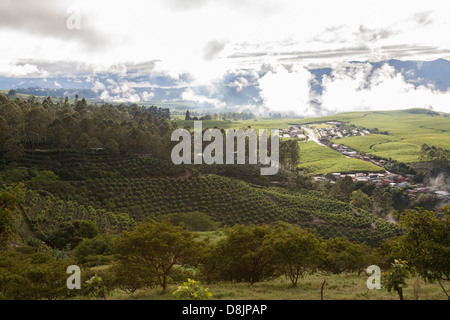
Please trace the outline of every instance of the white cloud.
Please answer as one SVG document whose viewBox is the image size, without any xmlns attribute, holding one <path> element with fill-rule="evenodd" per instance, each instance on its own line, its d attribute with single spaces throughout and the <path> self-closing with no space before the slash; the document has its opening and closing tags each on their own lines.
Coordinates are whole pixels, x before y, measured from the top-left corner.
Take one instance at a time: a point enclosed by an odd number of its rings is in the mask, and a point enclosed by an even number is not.
<svg viewBox="0 0 450 320">
<path fill-rule="evenodd" d="M 284 67 L 279 64 L 276 68 L 275 72 L 271 71 L 267 72 L 264 76 L 259 79 L 260 94 L 265 107 L 272 111 L 283 112 L 293 112 L 299 115 L 313 115 L 314 113 L 310 106 L 310 81 L 312 77 L 311 73 L 302 66 L 298 65 L 293 66 L 290 72 Z"/>
<path fill-rule="evenodd" d="M 428 87 L 423 86 L 415 87 L 413 84 L 406 82 L 402 74 L 396 72 L 394 68 L 386 64 L 380 68 L 375 70 L 369 78 L 372 68 L 369 63 L 354 65 L 347 64 L 336 67 L 330 76 L 325 76 L 323 82 L 322 107 L 330 112 L 338 112 L 358 110 L 387 110 L 423 107 L 430 105 L 436 110 L 450 112 L 450 89 L 446 92 L 441 92 Z"/>
<path fill-rule="evenodd" d="M 212 105 L 216 107 L 220 107 L 221 108 L 226 107 L 226 103 L 217 99 L 207 97 L 203 95 L 196 94 L 192 89 L 193 88 L 187 88 L 182 94 L 181 100 L 192 101 L 197 102 L 201 104 L 207 104 Z"/>
<path fill-rule="evenodd" d="M 144 101 L 148 101 L 152 100 L 153 96 L 154 98 L 154 93 L 152 92 L 148 93 L 150 92 L 144 91 L 141 95 L 142 100 Z"/>
<path fill-rule="evenodd" d="M 48 73 L 44 71 L 39 70 L 39 68 L 35 65 L 29 64 L 25 64 L 21 65 L 4 61 L 0 61 L 0 75 L 7 77 L 27 77 L 32 78 L 47 77 Z"/>
</svg>

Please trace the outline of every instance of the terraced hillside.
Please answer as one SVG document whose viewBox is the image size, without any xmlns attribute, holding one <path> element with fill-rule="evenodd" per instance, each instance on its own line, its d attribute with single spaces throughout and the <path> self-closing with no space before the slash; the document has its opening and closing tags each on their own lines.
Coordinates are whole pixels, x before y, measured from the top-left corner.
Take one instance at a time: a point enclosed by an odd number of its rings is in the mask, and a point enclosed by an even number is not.
<svg viewBox="0 0 450 320">
<path fill-rule="evenodd" d="M 61 151 L 27 153 L 27 157 L 17 165 L 43 170 L 53 169 L 67 186 L 61 196 L 57 191 L 29 191 L 23 210 L 31 233 L 34 237 L 47 242 L 55 237 L 68 225 L 72 224 L 67 232 L 76 227 L 73 222 L 86 220 L 94 222 L 100 231 L 106 231 L 114 233 L 130 229 L 142 220 L 158 218 L 170 213 L 199 212 L 205 213 L 222 226 L 231 226 L 235 224 L 268 223 L 280 220 L 292 223 L 313 227 L 324 237 L 339 236 L 347 236 L 352 240 L 374 244 L 395 234 L 397 230 L 395 225 L 366 212 L 352 208 L 347 204 L 318 191 L 302 189 L 291 190 L 281 187 L 258 185 L 230 177 L 193 171 L 185 167 L 176 166 L 168 162 L 147 157 L 119 156 L 103 151 L 95 151 L 84 153 Z M 236 170 L 245 170 L 244 166 L 235 166 Z"/>
<path fill-rule="evenodd" d="M 213 175 L 182 178 L 154 178 L 114 180 L 115 179 L 95 180 L 81 183 L 101 205 L 118 212 L 129 212 L 131 218 L 137 221 L 150 217 L 159 217 L 169 213 L 192 212 L 202 212 L 209 215 L 223 226 L 230 226 L 235 224 L 264 223 L 270 223 L 278 220 L 310 226 L 317 228 L 320 234 L 326 237 L 344 235 L 355 241 L 367 242 L 373 244 L 384 238 L 392 236 L 397 230 L 395 225 L 366 212 L 353 209 L 347 204 L 317 191 L 305 190 L 290 191 L 280 187 L 263 187 L 254 185 L 235 179 Z"/>
</svg>

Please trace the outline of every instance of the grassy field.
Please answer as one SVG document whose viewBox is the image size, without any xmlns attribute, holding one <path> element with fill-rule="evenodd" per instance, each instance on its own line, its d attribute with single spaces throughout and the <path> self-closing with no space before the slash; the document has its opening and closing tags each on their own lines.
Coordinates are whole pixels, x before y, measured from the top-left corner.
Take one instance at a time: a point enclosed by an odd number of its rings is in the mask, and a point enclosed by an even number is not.
<svg viewBox="0 0 450 320">
<path fill-rule="evenodd" d="M 313 175 L 329 173 L 330 172 L 340 172 L 344 173 L 357 172 L 363 172 L 367 171 L 374 172 L 381 172 L 385 171 L 384 169 L 368 162 L 357 159 L 349 158 L 327 147 L 319 145 L 313 141 L 299 143 L 300 155 L 300 162 L 297 168 L 304 170 Z"/>
<path fill-rule="evenodd" d="M 247 283 L 221 283 L 205 285 L 212 294 L 211 299 L 216 300 L 320 300 L 320 292 L 322 283 L 326 279 L 323 295 L 325 300 L 398 300 L 398 295 L 392 292 L 390 293 L 383 289 L 375 290 L 369 290 L 366 285 L 368 276 L 363 273 L 359 276 L 355 274 L 343 274 L 326 276 L 318 273 L 306 277 L 300 281 L 296 287 L 293 287 L 291 283 L 283 277 L 264 282 L 257 283 L 250 285 Z M 446 300 L 447 298 L 437 283 L 426 283 L 422 280 L 418 278 L 412 278 L 407 280 L 408 287 L 404 288 L 404 300 Z M 173 293 L 176 289 L 178 285 L 171 285 L 164 294 L 160 294 L 160 289 L 154 289 L 140 290 L 131 295 L 118 291 L 114 292 L 107 298 L 113 300 L 174 300 Z M 448 291 L 449 285 L 444 284 Z"/>
<path fill-rule="evenodd" d="M 389 158 L 406 163 L 418 162 L 420 147 L 425 143 L 450 150 L 450 117 L 446 114 L 441 114 L 428 111 L 424 109 L 409 109 L 411 110 L 389 111 L 354 112 L 343 113 L 319 118 L 268 118 L 262 117 L 254 120 L 236 121 L 211 120 L 203 121 L 203 128 L 216 126 L 223 129 L 246 128 L 250 126 L 255 129 L 285 129 L 293 125 L 300 125 L 310 123 L 322 123 L 314 126 L 326 126 L 325 121 L 338 121 L 373 130 L 377 129 L 382 132 L 387 130 L 388 134 L 372 134 L 364 136 L 356 136 L 336 139 L 331 142 L 346 145 L 354 149 L 385 158 Z M 306 169 L 315 174 L 322 173 L 344 171 L 352 172 L 357 171 L 372 171 L 373 166 L 362 161 L 339 157 L 339 154 L 320 152 L 316 155 L 304 155 L 300 168 Z M 182 116 L 177 116 L 177 123 L 181 128 L 187 124 L 193 128 L 193 120 L 185 121 Z M 322 151 L 314 146 L 306 144 L 308 153 Z"/>
<path fill-rule="evenodd" d="M 388 131 L 389 135 L 378 135 L 356 136 L 333 140 L 334 143 L 344 144 L 357 150 L 407 163 L 415 162 L 419 161 L 418 157 L 421 146 L 425 143 L 429 145 L 450 149 L 450 117 L 441 114 L 433 113 L 428 113 L 424 110 L 410 109 L 412 110 L 376 112 L 359 112 L 343 113 L 321 118 L 311 119 L 303 119 L 302 123 L 318 121 L 341 121 L 370 129 L 378 128 L 379 131 Z"/>
<path fill-rule="evenodd" d="M 288 129 L 292 125 L 302 120 L 303 119 L 297 118 L 281 118 L 259 117 L 259 118 L 248 120 L 231 121 L 219 120 L 203 120 L 202 122 L 203 128 L 209 128 L 216 127 L 224 129 L 229 129 L 246 128 L 250 127 L 256 130 L 261 129 Z M 184 116 L 175 116 L 177 122 L 180 128 L 188 124 L 192 129 L 194 125 L 194 120 L 184 120 Z"/>
</svg>

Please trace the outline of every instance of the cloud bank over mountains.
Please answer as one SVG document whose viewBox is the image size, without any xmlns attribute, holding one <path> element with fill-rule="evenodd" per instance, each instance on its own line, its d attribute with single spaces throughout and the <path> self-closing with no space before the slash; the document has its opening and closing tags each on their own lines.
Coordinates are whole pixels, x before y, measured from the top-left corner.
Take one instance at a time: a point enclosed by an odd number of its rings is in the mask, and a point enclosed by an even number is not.
<svg viewBox="0 0 450 320">
<path fill-rule="evenodd" d="M 195 107 L 202 107 L 235 110 L 250 110 L 260 114 L 277 113 L 300 116 L 315 116 L 347 111 L 370 110 L 389 110 L 407 108 L 432 106 L 434 110 L 450 112 L 450 61 L 445 60 L 425 61 L 408 61 L 391 60 L 378 62 L 347 62 L 324 68 L 309 68 L 298 63 L 271 65 L 263 65 L 258 69 L 244 69 L 229 71 L 218 78 L 204 84 L 198 83 L 187 74 L 180 75 L 175 78 L 157 69 L 157 63 L 153 62 L 137 65 L 117 65 L 109 72 L 94 72 L 88 68 L 80 66 L 77 73 L 62 74 L 54 71 L 52 64 L 32 64 L 28 62 L 20 66 L 16 77 L 0 76 L 0 89 L 36 87 L 55 89 L 71 89 L 64 92 L 60 90 L 56 96 L 65 94 L 72 96 L 78 92 L 74 89 L 86 89 L 89 93 L 88 98 L 106 101 L 139 102 L 143 101 L 176 102 L 183 101 Z M 27 76 L 21 68 L 30 71 L 30 75 L 34 75 L 38 70 L 45 75 Z"/>
<path fill-rule="evenodd" d="M 81 92 L 88 98 L 106 101 L 179 103 L 184 100 L 189 107 L 253 111 L 260 114 L 281 113 L 302 116 L 314 116 L 353 110 L 377 110 L 432 106 L 435 110 L 450 112 L 450 38 L 445 35 L 450 26 L 447 14 L 449 4 L 445 1 L 381 1 L 364 6 L 357 0 L 303 2 L 284 0 L 203 0 L 105 1 L 59 0 L 23 1 L 3 0 L 0 7 L 0 89 L 38 87 L 48 89 L 57 96 Z M 67 20 L 78 14 L 81 28 L 73 30 L 67 27 Z"/>
</svg>

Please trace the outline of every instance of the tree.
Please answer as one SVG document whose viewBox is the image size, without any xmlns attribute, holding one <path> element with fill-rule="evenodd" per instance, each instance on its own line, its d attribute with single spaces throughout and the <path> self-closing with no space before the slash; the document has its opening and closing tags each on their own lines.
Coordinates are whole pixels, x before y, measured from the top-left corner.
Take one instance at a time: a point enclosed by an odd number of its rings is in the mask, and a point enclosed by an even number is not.
<svg viewBox="0 0 450 320">
<path fill-rule="evenodd" d="M 324 243 L 325 257 L 321 266 L 321 270 L 325 273 L 338 274 L 344 272 L 348 272 L 357 271 L 359 275 L 368 265 L 370 258 L 370 248 L 365 245 L 350 242 L 347 238 L 341 237 L 328 239 Z"/>
<path fill-rule="evenodd" d="M 371 198 L 373 211 L 378 214 L 381 215 L 386 215 L 392 212 L 392 195 L 388 192 L 387 191 L 383 192 L 383 191 L 380 187 L 376 187 L 374 190 Z"/>
<path fill-rule="evenodd" d="M 95 264 L 93 265 L 99 264 L 110 257 L 114 254 L 113 237 L 106 235 L 98 235 L 92 239 L 86 238 L 73 250 L 73 254 L 77 261 L 82 264 L 86 263 Z"/>
<path fill-rule="evenodd" d="M 0 189 L 0 249 L 5 248 L 8 242 L 15 233 L 16 231 L 15 225 L 15 221 L 18 215 L 18 206 L 23 200 L 25 196 L 25 190 L 23 184 L 19 183 L 20 184 L 11 184 Z"/>
<path fill-rule="evenodd" d="M 405 211 L 396 215 L 400 226 L 405 232 L 403 236 L 399 238 L 400 244 L 400 253 L 404 255 L 408 261 L 425 281 L 437 281 L 448 298 L 450 298 L 442 284 L 442 281 L 450 281 L 450 207 L 444 207 L 442 212 L 443 218 L 439 218 L 437 213 L 421 208 L 404 210 Z"/>
<path fill-rule="evenodd" d="M 345 177 L 337 180 L 335 184 L 333 184 L 333 186 L 331 190 L 332 195 L 337 198 L 343 201 L 348 201 L 354 189 L 354 184 L 352 178 L 348 176 Z"/>
<path fill-rule="evenodd" d="M 368 210 L 370 205 L 370 199 L 362 190 L 358 189 L 358 190 L 352 192 L 350 199 L 350 205 L 352 206 L 366 210 Z"/>
<path fill-rule="evenodd" d="M 69 142 L 67 136 L 68 138 L 68 133 L 61 121 L 56 121 L 48 127 L 48 136 L 54 147 L 59 148 L 63 148 L 67 146 Z"/>
<path fill-rule="evenodd" d="M 38 300 L 43 299 L 52 300 L 68 298 L 76 294 L 76 290 L 68 290 L 66 283 L 68 276 L 66 272 L 68 266 L 72 264 L 71 259 L 65 259 L 55 260 L 48 252 L 34 252 L 34 248 L 25 247 L 21 247 L 20 251 L 14 250 L 4 251 L 0 251 L 0 299 L 23 300 Z"/>
<path fill-rule="evenodd" d="M 196 257 L 200 255 L 202 243 L 195 240 L 196 236 L 186 230 L 181 226 L 174 226 L 167 221 L 160 222 L 143 223 L 134 230 L 130 232 L 125 232 L 115 242 L 119 260 L 124 263 L 135 266 L 142 266 L 146 268 L 148 273 L 155 276 L 160 284 L 164 293 L 166 289 L 168 277 L 169 277 L 175 264 L 187 265 L 194 262 Z"/>
<path fill-rule="evenodd" d="M 24 154 L 25 149 L 24 148 L 20 141 L 15 139 L 8 139 L 4 145 L 4 151 L 5 151 L 4 155 L 5 159 L 6 159 L 10 161 L 14 161 L 22 158 Z"/>
<path fill-rule="evenodd" d="M 211 231 L 217 229 L 217 223 L 212 220 L 211 217 L 206 214 L 199 212 L 189 212 L 185 213 L 177 213 L 166 215 L 163 217 L 174 225 L 178 225 L 183 223 L 186 228 L 191 231 Z"/>
<path fill-rule="evenodd" d="M 323 254 L 321 243 L 314 233 L 308 230 L 304 230 L 298 227 L 289 227 L 287 230 L 280 228 L 274 233 L 271 239 L 273 246 L 274 253 L 277 259 L 277 263 L 282 271 L 291 281 L 294 287 L 296 286 L 299 278 L 302 278 L 309 274 L 313 274 L 320 264 Z"/>
<path fill-rule="evenodd" d="M 397 292 L 400 300 L 404 300 L 403 293 L 403 288 L 407 287 L 406 280 L 410 277 L 411 273 L 408 266 L 407 262 L 400 259 L 396 260 L 392 264 L 390 269 L 385 273 L 383 274 L 382 278 L 385 286 L 388 292 L 390 292 L 393 290 Z"/>
<path fill-rule="evenodd" d="M 186 111 L 185 120 L 191 120 L 191 118 L 189 110 Z"/>
<path fill-rule="evenodd" d="M 209 259 L 204 262 L 202 266 L 205 278 L 212 280 L 224 280 L 240 282 L 245 281 L 251 284 L 270 278 L 278 273 L 276 266 L 276 260 L 271 239 L 274 230 L 267 225 L 237 225 L 226 230 L 226 238 L 220 241 L 213 249 L 210 253 Z"/>
<path fill-rule="evenodd" d="M 32 110 L 26 114 L 25 119 L 25 142 L 29 143 L 33 146 L 43 143 L 46 139 L 47 133 L 47 127 L 49 123 L 49 118 L 47 112 L 41 107 L 37 108 L 30 109 Z"/>
<path fill-rule="evenodd" d="M 109 139 L 106 143 L 105 145 L 105 149 L 109 150 L 115 154 L 119 154 L 119 145 L 114 139 Z"/>
<path fill-rule="evenodd" d="M 8 92 L 7 96 L 11 99 L 15 97 L 17 92 L 15 91 L 17 90 L 12 89 L 11 88 Z"/>
<path fill-rule="evenodd" d="M 90 138 L 86 133 L 82 133 L 78 139 L 77 138 L 76 144 L 79 149 L 83 150 L 87 150 L 90 142 Z"/>
<path fill-rule="evenodd" d="M 5 142 L 8 135 L 8 125 L 5 119 L 5 118 L 0 115 L 0 148 L 2 147 Z"/>
</svg>

